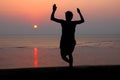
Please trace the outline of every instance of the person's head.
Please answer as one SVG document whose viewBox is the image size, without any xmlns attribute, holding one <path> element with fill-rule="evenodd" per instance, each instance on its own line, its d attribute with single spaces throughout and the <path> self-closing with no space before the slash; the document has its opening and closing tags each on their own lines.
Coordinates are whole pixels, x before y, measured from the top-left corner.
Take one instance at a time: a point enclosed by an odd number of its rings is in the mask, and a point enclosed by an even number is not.
<svg viewBox="0 0 120 80">
<path fill-rule="evenodd" d="M 68 11 L 65 13 L 66 21 L 71 21 L 73 17 L 73 13 L 70 11 Z"/>
</svg>

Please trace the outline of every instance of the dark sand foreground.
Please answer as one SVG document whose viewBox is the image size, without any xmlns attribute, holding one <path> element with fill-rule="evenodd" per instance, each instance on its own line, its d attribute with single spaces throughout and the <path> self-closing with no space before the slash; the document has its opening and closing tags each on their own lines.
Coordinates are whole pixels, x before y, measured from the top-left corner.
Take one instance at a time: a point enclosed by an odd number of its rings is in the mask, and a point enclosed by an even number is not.
<svg viewBox="0 0 120 80">
<path fill-rule="evenodd" d="M 6 80 L 4 79 L 15 80 L 19 80 L 17 79 L 22 80 L 82 80 L 80 79 L 85 80 L 85 79 L 94 80 L 99 80 L 97 79 L 106 80 L 104 79 L 108 80 L 109 79 L 118 80 L 119 77 L 119 80 L 120 80 L 120 65 L 116 66 L 77 66 L 72 68 L 66 67 L 54 67 L 38 68 L 29 68 L 13 69 L 1 69 L 0 72 L 0 80 Z"/>
</svg>

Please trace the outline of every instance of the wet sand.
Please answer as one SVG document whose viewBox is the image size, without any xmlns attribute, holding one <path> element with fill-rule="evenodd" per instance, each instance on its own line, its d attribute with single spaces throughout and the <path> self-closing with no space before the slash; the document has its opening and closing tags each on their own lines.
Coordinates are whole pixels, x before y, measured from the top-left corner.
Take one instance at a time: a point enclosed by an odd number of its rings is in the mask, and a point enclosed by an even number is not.
<svg viewBox="0 0 120 80">
<path fill-rule="evenodd" d="M 65 62 L 65 61 L 61 59 L 60 52 L 61 51 L 57 48 L 58 49 L 52 48 L 47 49 L 41 48 L 4 48 L 0 50 L 0 69 L 4 69 L 19 68 L 23 68 L 40 67 L 38 68 L 45 67 L 61 67 L 68 66 L 69 64 Z M 113 48 L 104 48 L 88 47 L 82 47 L 78 48 L 75 48 L 74 52 L 73 53 L 73 57 L 74 61 L 73 66 L 85 66 L 86 64 L 86 66 L 90 65 L 88 66 L 105 65 L 120 65 L 120 49 L 118 48 L 119 49 Z"/>
<path fill-rule="evenodd" d="M 96 80 L 100 79 L 103 80 L 107 79 L 106 80 L 110 79 L 114 80 L 118 80 L 118 77 L 120 80 L 119 72 L 120 74 L 120 65 L 113 65 L 109 66 L 105 65 L 107 66 L 103 65 L 105 66 L 76 66 L 72 68 L 66 67 L 52 67 L 36 68 L 24 68 L 8 69 L 0 69 L 0 80 L 2 79 L 3 80 L 9 79 L 10 80 L 39 80 L 37 79 L 42 80 L 82 80 L 80 79 L 84 80 L 87 79 L 92 80 Z"/>
</svg>

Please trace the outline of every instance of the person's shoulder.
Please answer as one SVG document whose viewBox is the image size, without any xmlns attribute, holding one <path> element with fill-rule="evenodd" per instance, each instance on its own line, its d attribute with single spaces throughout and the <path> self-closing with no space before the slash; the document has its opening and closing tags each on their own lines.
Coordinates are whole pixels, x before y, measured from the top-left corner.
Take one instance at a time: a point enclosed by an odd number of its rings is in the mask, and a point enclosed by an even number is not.
<svg viewBox="0 0 120 80">
<path fill-rule="evenodd" d="M 76 23 L 77 25 L 79 21 L 71 21 L 71 23 L 76 25 Z"/>
<path fill-rule="evenodd" d="M 60 23 L 65 23 L 66 21 L 64 19 L 60 19 Z"/>
<path fill-rule="evenodd" d="M 61 22 L 67 22 L 63 19 L 61 19 Z"/>
</svg>

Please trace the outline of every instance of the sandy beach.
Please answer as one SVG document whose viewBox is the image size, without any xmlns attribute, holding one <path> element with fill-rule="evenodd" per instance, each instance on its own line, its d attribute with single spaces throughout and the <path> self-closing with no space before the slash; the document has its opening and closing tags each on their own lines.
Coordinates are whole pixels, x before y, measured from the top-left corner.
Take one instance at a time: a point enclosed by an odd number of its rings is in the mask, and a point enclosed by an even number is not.
<svg viewBox="0 0 120 80">
<path fill-rule="evenodd" d="M 33 80 L 37 79 L 38 80 L 38 79 L 51 80 L 51 79 L 56 80 L 60 79 L 63 80 L 68 80 L 66 79 L 74 80 L 87 79 L 91 80 L 90 79 L 94 80 L 103 79 L 101 80 L 106 79 L 111 79 L 113 80 L 120 79 L 119 72 L 120 74 L 120 65 L 112 66 L 114 65 L 109 66 L 105 66 L 105 65 L 103 66 L 77 66 L 72 68 L 66 67 L 54 67 L 38 68 L 26 68 L 10 69 L 4 69 L 0 70 L 0 79 L 18 80 L 22 80 L 29 79 Z"/>
</svg>

